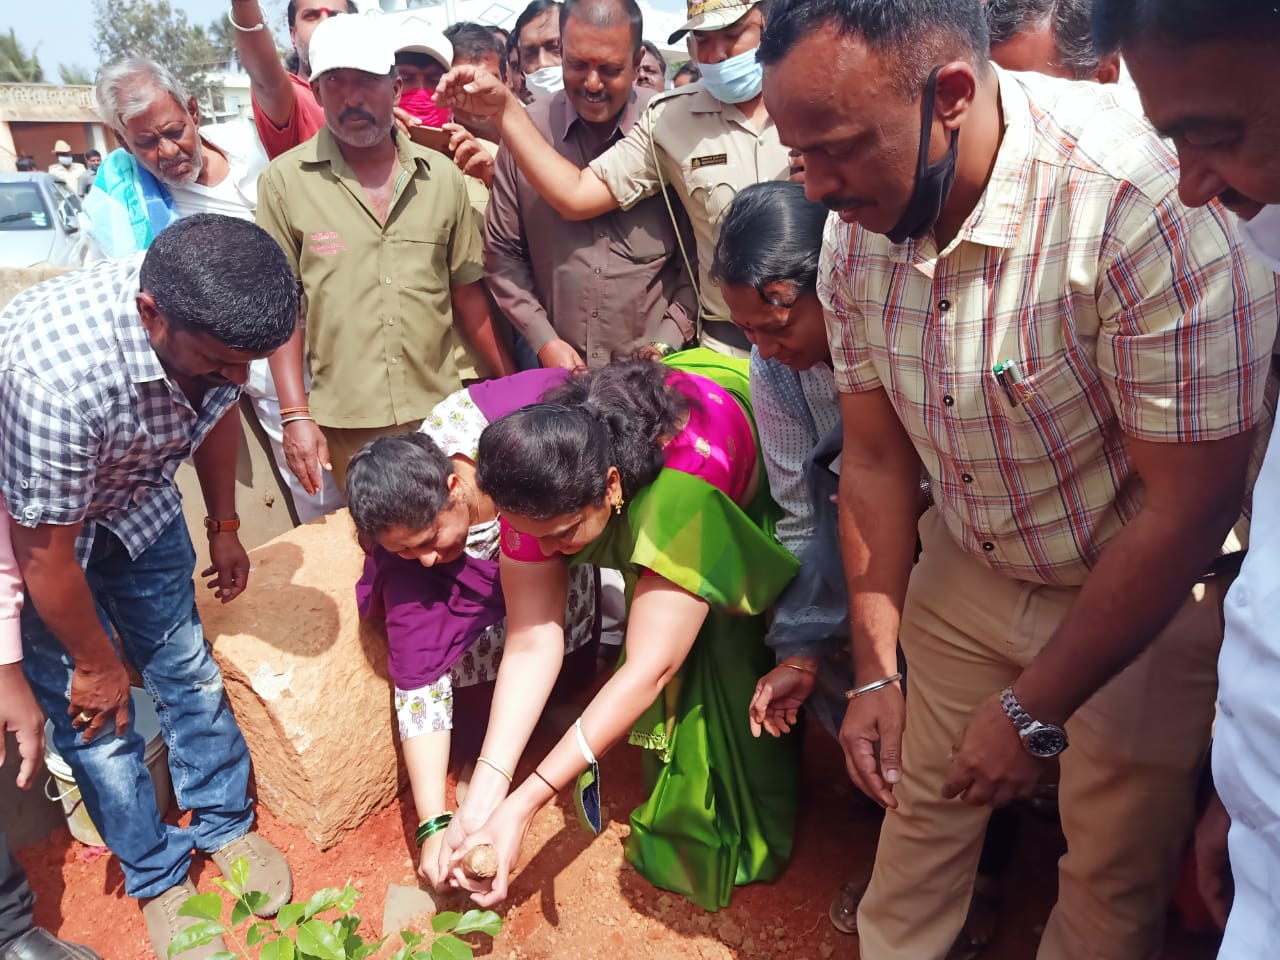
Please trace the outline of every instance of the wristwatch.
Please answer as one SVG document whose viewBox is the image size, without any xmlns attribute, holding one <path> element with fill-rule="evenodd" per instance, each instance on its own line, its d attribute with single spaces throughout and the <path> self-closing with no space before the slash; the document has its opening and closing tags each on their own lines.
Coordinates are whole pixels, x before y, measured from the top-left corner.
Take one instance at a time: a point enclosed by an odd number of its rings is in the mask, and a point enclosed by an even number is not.
<svg viewBox="0 0 1280 960">
<path fill-rule="evenodd" d="M 240 518 L 236 515 L 229 519 L 217 520 L 207 516 L 204 519 L 204 526 L 210 535 L 214 534 L 239 531 L 240 525 Z"/>
<path fill-rule="evenodd" d="M 1010 685 L 1001 692 L 1001 706 L 1020 736 L 1024 748 L 1031 756 L 1041 759 L 1046 759 L 1058 756 L 1068 747 L 1069 743 L 1066 732 L 1059 726 L 1034 720 L 1023 708 L 1017 699 Z"/>
</svg>

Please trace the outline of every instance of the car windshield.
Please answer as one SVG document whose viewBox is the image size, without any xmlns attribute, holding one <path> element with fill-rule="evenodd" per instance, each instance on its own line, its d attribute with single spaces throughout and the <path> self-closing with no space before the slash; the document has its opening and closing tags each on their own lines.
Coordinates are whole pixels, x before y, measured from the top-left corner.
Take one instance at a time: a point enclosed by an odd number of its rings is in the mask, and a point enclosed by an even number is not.
<svg viewBox="0 0 1280 960">
<path fill-rule="evenodd" d="M 45 203 L 36 184 L 29 182 L 0 183 L 0 231 L 25 231 L 50 229 L 52 225 L 51 213 Z"/>
</svg>

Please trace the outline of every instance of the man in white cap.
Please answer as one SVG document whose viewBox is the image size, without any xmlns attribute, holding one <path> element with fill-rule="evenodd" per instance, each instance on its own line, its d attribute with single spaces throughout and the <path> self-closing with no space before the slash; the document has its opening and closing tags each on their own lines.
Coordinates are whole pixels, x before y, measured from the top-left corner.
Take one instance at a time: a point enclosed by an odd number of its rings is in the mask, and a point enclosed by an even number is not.
<svg viewBox="0 0 1280 960">
<path fill-rule="evenodd" d="M 71 146 L 64 139 L 60 139 L 55 142 L 53 150 L 57 161 L 46 169 L 48 173 L 73 192 L 77 192 L 80 176 L 86 172 L 85 166 L 75 161 Z"/>
<path fill-rule="evenodd" d="M 690 19 L 669 38 L 672 43 L 689 33 L 702 80 L 654 97 L 642 118 L 624 138 L 580 170 L 539 135 L 518 100 L 499 81 L 472 67 L 456 67 L 442 82 L 440 104 L 494 118 L 506 146 L 529 183 L 567 220 L 586 220 L 619 208 L 626 209 L 672 186 L 687 212 L 696 237 L 703 345 L 737 356 L 749 356 L 749 342 L 730 320 L 729 311 L 709 274 L 720 217 L 739 189 L 756 182 L 788 178 L 788 155 L 762 102 L 762 72 L 754 57 L 766 20 L 768 4 L 738 0 L 701 0 L 689 4 Z"/>
<path fill-rule="evenodd" d="M 454 122 L 452 112 L 436 103 L 435 92 L 439 81 L 450 68 L 454 55 L 452 43 L 441 33 L 415 17 L 411 17 L 394 27 L 396 73 L 403 86 L 398 106 L 403 121 L 406 115 L 426 126 L 445 129 L 448 134 L 448 151 L 459 168 L 468 175 L 468 192 L 479 216 L 483 216 L 493 178 L 493 159 L 497 149 L 495 144 L 485 144 L 460 124 Z"/>
<path fill-rule="evenodd" d="M 402 87 L 399 106 L 427 126 L 440 127 L 451 120 L 451 112 L 436 105 L 434 93 L 439 81 L 451 66 L 453 53 L 451 44 L 444 35 L 416 17 L 411 17 L 395 25 L 392 35 L 395 41 L 395 68 Z"/>
<path fill-rule="evenodd" d="M 447 156 L 415 144 L 395 130 L 393 109 L 403 86 L 395 71 L 393 43 L 386 27 L 366 17 L 336 17 L 320 24 L 310 38 L 312 89 L 325 114 L 325 125 L 315 137 L 273 160 L 259 182 L 257 220 L 281 245 L 309 300 L 304 348 L 312 373 L 310 400 L 303 386 L 304 335 L 302 329 L 270 361 L 281 401 L 289 467 L 309 491 L 318 488 L 326 467 L 342 487 L 349 458 L 369 439 L 413 430 L 440 399 L 462 386 L 455 358 L 455 327 L 492 372 L 502 376 L 516 369 L 496 335 L 481 281 L 483 270 L 479 224 L 468 201 L 462 174 Z"/>
</svg>

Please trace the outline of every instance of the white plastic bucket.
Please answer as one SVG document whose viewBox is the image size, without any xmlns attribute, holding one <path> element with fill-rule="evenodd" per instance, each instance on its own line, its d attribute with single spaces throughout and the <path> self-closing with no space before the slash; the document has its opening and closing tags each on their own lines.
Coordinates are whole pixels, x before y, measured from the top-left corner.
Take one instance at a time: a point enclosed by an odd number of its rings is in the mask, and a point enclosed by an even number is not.
<svg viewBox="0 0 1280 960">
<path fill-rule="evenodd" d="M 51 721 L 47 721 L 45 730 L 46 746 L 45 762 L 50 775 L 45 787 L 46 797 L 52 801 L 61 803 L 71 833 L 78 841 L 91 846 L 104 846 L 101 834 L 89 815 L 69 766 L 53 745 L 53 729 Z M 167 752 L 153 698 L 144 690 L 136 687 L 131 689 L 133 728 L 145 741 L 144 760 L 150 772 L 160 814 L 164 816 L 169 806 L 171 780 L 167 762 Z M 110 725 L 100 736 L 114 736 L 114 727 Z"/>
</svg>

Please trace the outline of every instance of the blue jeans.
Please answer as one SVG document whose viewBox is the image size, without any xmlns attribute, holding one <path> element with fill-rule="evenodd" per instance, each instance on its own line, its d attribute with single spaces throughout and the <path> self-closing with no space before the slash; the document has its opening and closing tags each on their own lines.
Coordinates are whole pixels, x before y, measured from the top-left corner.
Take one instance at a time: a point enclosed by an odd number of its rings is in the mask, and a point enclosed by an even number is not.
<svg viewBox="0 0 1280 960">
<path fill-rule="evenodd" d="M 177 803 L 193 813 L 189 828 L 181 829 L 161 821 L 149 772 L 144 762 L 144 741 L 131 724 L 126 737 L 117 737 L 111 728 L 86 744 L 72 725 L 68 712 L 73 663 L 29 601 L 22 613 L 24 669 L 36 697 L 53 724 L 53 744 L 71 768 L 88 811 L 108 847 L 122 862 L 128 896 L 153 897 L 187 879 L 193 848 L 214 851 L 248 832 L 254 818 L 248 792 L 250 760 L 245 743 L 224 695 L 221 675 L 205 641 L 197 612 L 192 577 L 195 553 L 181 515 L 134 561 L 117 537 L 99 526 L 85 573 L 104 629 L 114 628 L 118 652 L 142 675 L 147 690 L 155 697 Z"/>
</svg>

